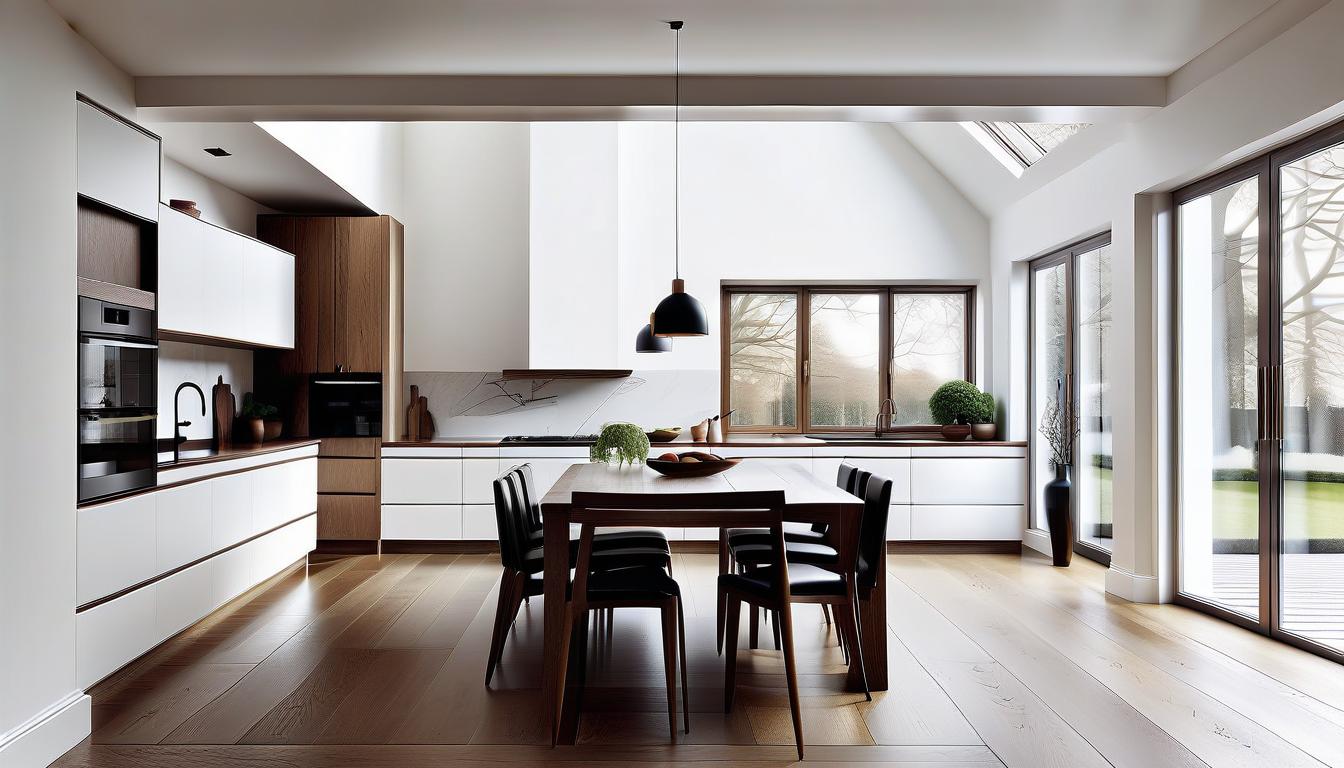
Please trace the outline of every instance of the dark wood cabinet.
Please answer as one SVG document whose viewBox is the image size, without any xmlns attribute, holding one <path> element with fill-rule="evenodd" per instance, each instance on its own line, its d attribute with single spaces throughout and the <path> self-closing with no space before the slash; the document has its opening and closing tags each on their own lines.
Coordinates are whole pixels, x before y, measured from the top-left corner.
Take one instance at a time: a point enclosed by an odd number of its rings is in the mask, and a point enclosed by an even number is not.
<svg viewBox="0 0 1344 768">
<path fill-rule="evenodd" d="M 395 439 L 402 420 L 402 224 L 388 216 L 348 217 L 271 215 L 258 217 L 258 238 L 295 254 L 295 349 L 258 351 L 254 378 L 258 397 L 281 406 L 288 435 L 309 437 L 308 381 L 313 374 L 340 371 L 381 374 L 383 385 L 383 439 Z M 379 487 L 377 467 L 381 440 L 369 438 L 325 439 L 319 459 L 319 474 L 326 479 L 319 496 L 319 540 L 377 540 L 379 536 Z"/>
</svg>

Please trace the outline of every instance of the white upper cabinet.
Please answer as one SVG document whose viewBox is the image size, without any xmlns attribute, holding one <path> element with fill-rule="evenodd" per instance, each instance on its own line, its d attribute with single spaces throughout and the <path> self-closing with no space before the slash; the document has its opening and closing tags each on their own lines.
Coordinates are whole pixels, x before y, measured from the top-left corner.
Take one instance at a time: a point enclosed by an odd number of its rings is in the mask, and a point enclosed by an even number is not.
<svg viewBox="0 0 1344 768">
<path fill-rule="evenodd" d="M 159 200 L 160 143 L 157 138 L 83 101 L 77 101 L 77 189 L 80 194 L 152 222 L 157 219 Z"/>
<path fill-rule="evenodd" d="M 159 233 L 159 330 L 259 346 L 289 348 L 294 346 L 295 267 L 293 255 L 245 236 L 162 206 Z"/>
</svg>

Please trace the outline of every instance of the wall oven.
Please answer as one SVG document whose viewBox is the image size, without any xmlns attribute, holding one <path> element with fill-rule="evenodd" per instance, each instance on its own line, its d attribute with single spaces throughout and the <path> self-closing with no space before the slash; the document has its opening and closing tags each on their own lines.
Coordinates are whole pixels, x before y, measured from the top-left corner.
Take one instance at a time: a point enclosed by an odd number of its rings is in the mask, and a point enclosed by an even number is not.
<svg viewBox="0 0 1344 768">
<path fill-rule="evenodd" d="M 314 437 L 380 437 L 382 433 L 382 382 L 380 373 L 363 373 L 339 372 L 312 375 L 309 382 L 309 434 Z"/>
<path fill-rule="evenodd" d="M 79 300 L 78 389 L 78 500 L 82 502 L 153 486 L 156 481 L 157 443 L 157 345 L 154 339 L 154 320 L 152 311 L 81 296 Z"/>
</svg>

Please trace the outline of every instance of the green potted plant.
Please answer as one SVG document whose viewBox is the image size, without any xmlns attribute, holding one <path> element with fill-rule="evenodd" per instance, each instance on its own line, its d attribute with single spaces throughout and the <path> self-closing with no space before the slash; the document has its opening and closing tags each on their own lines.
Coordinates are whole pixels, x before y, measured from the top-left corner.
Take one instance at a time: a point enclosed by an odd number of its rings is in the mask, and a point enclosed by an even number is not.
<svg viewBox="0 0 1344 768">
<path fill-rule="evenodd" d="M 996 437 L 996 430 L 995 417 L 996 405 L 994 397 L 986 392 L 980 392 L 980 409 L 972 417 L 972 438 L 979 441 L 993 441 Z"/>
<path fill-rule="evenodd" d="M 590 448 L 590 461 L 597 463 L 609 463 L 614 459 L 618 462 L 618 467 L 628 463 L 632 465 L 645 463 L 650 449 L 650 442 L 646 433 L 639 426 L 628 423 L 612 423 L 603 426 L 595 442 Z"/>
<path fill-rule="evenodd" d="M 970 436 L 972 432 L 972 424 L 992 421 L 993 411 L 993 398 L 980 391 L 974 384 L 963 380 L 954 380 L 941 385 L 929 399 L 930 412 L 937 423 L 943 425 L 941 432 L 944 438 L 951 441 L 960 441 Z"/>
<path fill-rule="evenodd" d="M 253 443 L 260 443 L 269 438 L 273 439 L 278 436 L 282 424 L 278 421 L 272 421 L 268 426 L 267 421 L 278 415 L 278 409 L 274 406 L 263 404 L 257 401 L 250 391 L 244 395 L 243 402 L 239 415 L 240 420 L 244 422 L 246 432 L 252 439 Z"/>
</svg>

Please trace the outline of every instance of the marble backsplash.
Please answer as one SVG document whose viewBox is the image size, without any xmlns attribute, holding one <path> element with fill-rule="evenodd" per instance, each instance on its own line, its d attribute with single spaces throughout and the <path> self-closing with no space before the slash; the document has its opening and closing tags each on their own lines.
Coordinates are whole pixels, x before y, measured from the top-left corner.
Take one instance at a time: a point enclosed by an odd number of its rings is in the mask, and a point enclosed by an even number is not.
<svg viewBox="0 0 1344 768">
<path fill-rule="evenodd" d="M 719 375 L 717 370 L 690 370 L 686 371 L 636 371 L 628 378 L 615 379 L 502 380 L 499 372 L 454 372 L 406 371 L 404 384 L 418 386 L 435 419 L 436 437 L 527 435 L 569 435 L 597 433 L 605 422 L 628 421 L 649 428 L 668 426 L 686 427 L 719 412 Z"/>
</svg>

